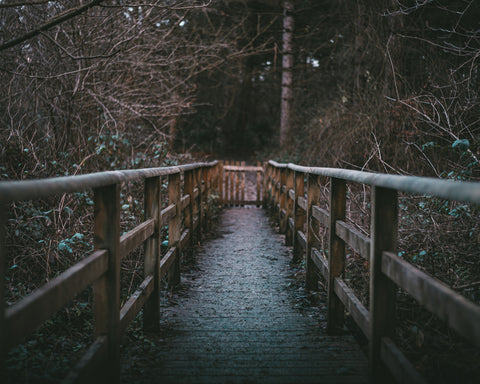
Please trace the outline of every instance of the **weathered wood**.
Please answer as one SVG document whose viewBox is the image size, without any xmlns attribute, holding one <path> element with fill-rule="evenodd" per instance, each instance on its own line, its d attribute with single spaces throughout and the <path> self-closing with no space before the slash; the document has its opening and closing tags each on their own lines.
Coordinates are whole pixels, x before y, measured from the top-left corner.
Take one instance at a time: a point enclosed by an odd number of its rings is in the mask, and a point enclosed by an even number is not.
<svg viewBox="0 0 480 384">
<path fill-rule="evenodd" d="M 330 223 L 330 219 L 329 214 L 327 211 L 317 206 L 313 206 L 312 209 L 312 215 L 319 223 L 325 227 L 328 227 Z"/>
<path fill-rule="evenodd" d="M 80 292 L 101 276 L 106 273 L 108 266 L 108 255 L 106 250 L 99 250 L 82 260 L 49 282 L 25 297 L 22 300 L 5 310 L 5 322 L 8 332 L 6 335 L 6 345 L 10 348 L 21 342 L 21 341 L 46 320 L 67 304 Z"/>
<path fill-rule="evenodd" d="M 182 196 L 180 204 L 182 212 L 184 210 L 190 205 L 191 201 L 191 196 L 193 195 L 188 194 L 183 196 Z"/>
<path fill-rule="evenodd" d="M 155 233 L 155 219 L 152 218 L 145 221 L 134 228 L 125 234 L 121 236 L 120 241 L 120 254 L 122 259 L 125 257 L 131 252 L 140 246 L 146 240 Z"/>
<path fill-rule="evenodd" d="M 160 209 L 161 205 L 161 200 L 160 191 L 161 181 L 160 177 L 151 178 L 145 179 L 144 206 L 145 217 L 153 219 L 155 224 L 154 230 L 154 234 L 146 240 L 144 251 L 144 277 L 151 275 L 155 278 L 153 284 L 154 288 L 149 300 L 146 301 L 143 316 L 143 325 L 144 331 L 159 331 L 160 327 L 160 306 L 159 308 L 160 299 L 159 295 L 160 289 L 160 282 L 158 276 L 158 266 L 161 250 L 160 229 L 161 213 Z"/>
<path fill-rule="evenodd" d="M 232 171 L 233 172 L 229 172 L 230 178 L 230 194 L 229 203 L 230 205 L 234 205 L 235 203 L 235 196 L 234 192 L 235 188 L 235 177 L 236 173 Z"/>
<path fill-rule="evenodd" d="M 201 241 L 204 222 L 205 203 L 204 199 L 206 195 L 202 192 L 203 184 L 203 174 L 202 169 L 197 169 L 195 173 L 195 183 L 200 192 L 199 191 L 198 200 L 196 204 L 196 213 L 198 213 L 199 224 L 197 230 L 195 241 Z"/>
<path fill-rule="evenodd" d="M 413 296 L 418 302 L 426 307 L 430 311 L 446 322 L 449 326 L 472 343 L 480 347 L 480 306 L 470 301 L 450 288 L 446 285 L 438 280 L 429 276 L 398 256 L 390 252 L 383 252 L 382 259 L 382 272 L 394 282 Z"/>
<path fill-rule="evenodd" d="M 396 252 L 398 228 L 398 210 L 397 191 L 378 187 L 374 187 L 372 191 L 371 238 L 370 277 L 370 317 L 371 335 L 369 347 L 369 372 L 372 383 L 379 383 L 392 382 L 393 379 L 388 369 L 383 362 L 380 355 L 382 337 L 392 337 L 394 331 L 396 288 L 394 283 L 382 272 L 382 252 L 387 251 Z"/>
<path fill-rule="evenodd" d="M 182 233 L 180 241 L 180 248 L 182 249 L 186 249 L 184 248 L 188 247 L 190 239 L 191 239 L 191 233 L 192 233 L 189 228 L 186 228 Z"/>
<path fill-rule="evenodd" d="M 107 344 L 107 336 L 98 336 L 95 340 L 89 347 L 85 353 L 75 366 L 69 373 L 66 378 L 62 382 L 62 384 L 91 383 L 95 383 L 99 381 L 99 377 L 98 373 L 104 369 L 104 363 L 107 358 L 108 351 Z"/>
<path fill-rule="evenodd" d="M 169 277 L 169 285 L 174 286 L 180 284 L 180 263 L 181 251 L 179 242 L 181 234 L 181 223 L 182 219 L 180 205 L 181 194 L 180 181 L 180 173 L 169 175 L 168 182 L 169 204 L 175 204 L 176 208 L 176 216 L 170 219 L 168 227 L 169 245 L 171 247 L 177 247 L 176 257 L 172 268 L 169 272 L 168 279 Z"/>
<path fill-rule="evenodd" d="M 295 190 L 293 188 L 293 184 L 292 182 L 292 187 L 288 189 L 288 193 L 289 199 L 291 199 L 293 202 L 295 199 Z M 293 173 L 294 175 L 293 171 L 290 171 L 292 175 L 292 179 L 293 177 Z"/>
<path fill-rule="evenodd" d="M 470 202 L 476 204 L 480 204 L 480 182 L 463 182 L 433 178 L 409 176 L 390 175 L 336 168 L 305 167 L 293 164 L 280 164 L 273 161 L 268 162 L 276 167 L 286 168 L 286 167 L 295 171 L 342 179 L 346 181 L 350 181 L 405 192 L 424 195 L 431 195 L 443 199 Z"/>
<path fill-rule="evenodd" d="M 334 291 L 334 281 L 336 277 L 340 277 L 344 273 L 345 263 L 345 242 L 336 234 L 336 221 L 344 219 L 346 211 L 346 184 L 344 180 L 332 178 L 330 180 L 330 189 L 329 240 L 329 268 L 328 291 L 327 316 L 327 330 L 331 335 L 338 332 L 344 327 L 344 308 L 343 304 Z"/>
<path fill-rule="evenodd" d="M 298 199 L 298 206 L 304 210 L 305 211 L 307 211 L 307 201 L 304 196 L 299 196 Z"/>
<path fill-rule="evenodd" d="M 381 357 L 383 361 L 392 373 L 396 383 L 401 384 L 426 384 L 426 381 L 421 376 L 415 368 L 398 348 L 390 338 L 382 338 L 381 343 Z"/>
<path fill-rule="evenodd" d="M 287 173 L 285 169 L 281 169 L 280 172 L 280 185 L 282 186 L 280 190 L 280 212 L 285 211 L 285 215 L 280 215 L 279 218 L 280 229 L 280 233 L 285 233 L 287 229 L 287 214 L 286 216 L 287 209 L 286 211 L 287 205 L 287 193 L 286 195 L 287 188 L 285 184 L 286 184 L 287 180 Z"/>
<path fill-rule="evenodd" d="M 227 171 L 242 172 L 263 172 L 263 167 L 260 165 L 255 166 L 237 165 L 225 165 L 223 169 Z"/>
<path fill-rule="evenodd" d="M 120 236 L 120 184 L 116 184 L 94 189 L 94 243 L 95 249 L 104 249 L 108 251 L 108 268 L 105 274 L 94 283 L 94 304 L 95 338 L 106 333 L 107 339 L 108 358 L 104 367 L 105 379 L 116 384 L 120 381 L 120 326 L 119 322 L 120 300 L 120 248 L 119 244 Z"/>
<path fill-rule="evenodd" d="M 223 205 L 224 203 L 225 205 L 224 190 L 224 184 L 225 180 L 224 167 L 223 162 L 219 162 L 217 166 L 217 183 L 218 187 L 219 203 Z"/>
<path fill-rule="evenodd" d="M 263 170 L 262 165 L 261 167 L 261 162 L 257 162 L 257 168 L 261 168 L 256 170 L 256 192 L 257 196 L 256 197 L 257 207 L 259 207 L 261 206 L 262 196 L 261 197 L 262 191 L 262 182 L 261 177 Z"/>
<path fill-rule="evenodd" d="M 306 250 L 306 261 L 305 265 L 306 273 L 306 288 L 311 289 L 318 288 L 317 274 L 315 269 L 315 265 L 311 258 L 312 249 L 319 247 L 319 230 L 318 223 L 313 220 L 312 211 L 314 204 L 319 202 L 320 196 L 320 180 L 318 176 L 309 174 L 307 177 L 307 204 L 306 208 L 307 226 L 306 235 L 307 239 Z"/>
<path fill-rule="evenodd" d="M 224 195 L 224 199 L 223 201 L 224 205 L 228 205 L 229 203 L 229 189 L 230 191 L 229 185 L 230 175 L 230 171 L 228 171 L 229 162 L 227 161 L 225 161 L 224 169 L 225 169 L 224 179 L 225 185 Z"/>
<path fill-rule="evenodd" d="M 337 277 L 334 281 L 334 288 L 335 292 L 351 315 L 364 334 L 369 340 L 370 336 L 370 318 L 368 310 L 366 309 L 356 296 L 353 290 L 347 286 L 347 284 L 341 278 Z"/>
<path fill-rule="evenodd" d="M 175 217 L 176 213 L 176 208 L 175 204 L 169 204 L 168 206 L 161 211 L 162 223 L 162 225 L 167 225 L 170 220 L 171 219 Z"/>
<path fill-rule="evenodd" d="M 245 188 L 246 174 L 244 170 L 242 170 L 241 173 L 241 184 L 240 189 L 239 204 L 242 205 L 244 205 L 240 203 L 245 200 Z M 241 164 L 242 167 L 246 166 L 245 165 L 245 161 L 242 161 Z"/>
<path fill-rule="evenodd" d="M 155 280 L 153 275 L 148 275 L 139 286 L 136 291 L 132 294 L 124 305 L 121 309 L 120 314 L 120 330 L 122 333 L 126 330 L 128 326 L 135 318 L 147 301 L 152 295 L 154 291 L 155 285 Z M 144 315 L 144 322 L 145 320 L 145 313 Z"/>
<path fill-rule="evenodd" d="M 339 219 L 336 223 L 336 229 L 337 235 L 355 251 L 359 254 L 364 258 L 368 260 L 370 259 L 370 246 L 371 242 L 369 238 L 349 224 Z"/>
<path fill-rule="evenodd" d="M 298 246 L 305 252 L 307 245 L 307 239 L 305 234 L 303 231 L 297 230 L 296 233 L 296 237 Z"/>
<path fill-rule="evenodd" d="M 38 180 L 6 181 L 0 181 L 0 195 L 3 202 L 27 200 L 33 199 L 48 198 L 58 194 L 78 192 L 82 192 L 88 189 L 94 189 L 124 182 L 142 180 L 146 178 L 160 176 L 166 176 L 170 174 L 197 168 L 202 167 L 213 167 L 218 163 L 215 161 L 210 163 L 199 163 L 168 167 L 138 169 L 132 170 L 121 170 L 101 172 L 83 175 L 49 178 Z"/>
<path fill-rule="evenodd" d="M 188 196 L 190 196 L 190 203 L 184 211 L 184 226 L 191 231 L 189 233 L 194 233 L 193 223 L 193 219 L 195 208 L 195 204 L 196 202 L 194 196 L 194 175 L 192 171 L 184 172 L 184 193 Z"/>
<path fill-rule="evenodd" d="M 293 217 L 288 219 L 288 225 L 290 228 L 292 232 L 293 234 L 293 232 L 295 228 L 295 224 L 294 219 Z M 292 234 L 292 239 L 293 239 L 293 235 Z"/>
<path fill-rule="evenodd" d="M 298 204 L 298 197 L 302 196 L 303 198 L 305 188 L 304 181 L 305 176 L 303 173 L 295 172 L 294 175 L 294 187 L 295 191 L 294 208 L 294 234 L 298 234 L 298 231 L 302 231 L 305 223 L 305 216 L 306 218 L 305 210 L 301 208 Z M 293 261 L 299 261 L 303 258 L 305 251 L 305 247 L 301 246 L 297 235 L 293 235 Z"/>
<path fill-rule="evenodd" d="M 291 219 L 293 223 L 294 222 L 293 218 L 294 214 L 294 201 L 295 197 L 294 184 L 294 172 L 286 168 L 286 187 L 287 191 L 286 206 L 287 225 L 286 229 L 285 244 L 289 246 L 293 245 L 293 238 L 294 234 L 293 227 L 290 227 L 289 222 Z"/>
<path fill-rule="evenodd" d="M 320 271 L 325 280 L 328 281 L 328 261 L 317 249 L 313 248 L 311 252 L 311 256 L 312 260 Z"/>
<path fill-rule="evenodd" d="M 160 277 L 162 277 L 169 273 L 172 266 L 175 262 L 176 259 L 178 255 L 178 249 L 177 247 L 173 247 L 168 250 L 168 251 L 162 258 L 160 261 L 160 268 L 159 266 L 160 273 Z"/>
</svg>

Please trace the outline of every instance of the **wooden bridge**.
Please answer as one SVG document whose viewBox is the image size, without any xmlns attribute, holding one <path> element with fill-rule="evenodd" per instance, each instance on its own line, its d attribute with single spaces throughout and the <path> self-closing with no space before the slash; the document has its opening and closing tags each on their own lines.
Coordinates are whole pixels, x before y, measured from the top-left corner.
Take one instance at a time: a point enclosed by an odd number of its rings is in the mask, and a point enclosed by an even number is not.
<svg viewBox="0 0 480 384">
<path fill-rule="evenodd" d="M 121 382 L 120 335 L 142 309 L 144 329 L 158 334 L 168 318 L 183 333 L 172 332 L 159 356 L 161 364 L 150 369 L 154 376 L 137 377 L 135 382 L 296 382 L 407 383 L 424 381 L 392 340 L 397 289 L 402 288 L 458 333 L 480 348 L 480 307 L 466 299 L 397 256 L 398 191 L 480 204 L 480 184 L 368 173 L 341 169 L 313 168 L 271 161 L 263 165 L 249 166 L 216 162 L 161 168 L 105 172 L 87 175 L 40 180 L 0 183 L 0 280 L 5 276 L 5 227 L 8 204 L 15 201 L 45 198 L 55 194 L 73 193 L 93 189 L 95 251 L 57 277 L 10 307 L 5 304 L 3 287 L 0 291 L 0 358 L 4 362 L 8 352 L 87 287 L 94 285 L 94 341 L 78 364 L 72 369 L 65 382 L 103 381 Z M 239 240 L 242 247 L 228 249 L 232 241 L 219 239 L 199 252 L 204 275 L 195 276 L 181 308 L 160 307 L 160 282 L 166 275 L 171 286 L 179 284 L 182 253 L 200 238 L 208 223 L 212 200 L 224 206 L 261 205 L 277 218 L 287 244 L 293 246 L 293 259 L 305 261 L 307 289 L 318 289 L 317 278 L 324 279 L 327 290 L 326 313 L 315 315 L 326 318 L 326 334 L 322 334 L 319 319 L 292 311 L 281 291 L 288 255 L 273 232 L 267 233 L 261 210 L 254 208 L 245 218 L 239 209 L 225 210 L 222 225 L 231 227 L 230 233 L 241 233 L 244 227 L 256 225 L 268 234 L 269 245 L 247 234 Z M 120 193 L 122 184 L 131 181 L 144 181 L 144 221 L 126 234 L 120 235 Z M 345 220 L 348 183 L 371 186 L 371 215 L 370 236 L 363 235 Z M 370 262 L 369 309 L 365 308 L 344 279 L 346 245 Z M 144 246 L 144 280 L 122 307 L 120 299 L 120 262 L 129 253 Z M 343 326 L 347 311 L 368 339 L 368 353 L 365 357 Z M 318 233 L 321 226 L 328 229 L 328 258 L 321 254 Z M 168 226 L 168 250 L 162 251 L 162 226 Z M 267 247 L 278 256 L 265 259 L 260 256 L 260 247 Z M 321 190 L 328 185 L 328 204 L 321 205 Z M 212 259 L 215 247 L 224 249 L 219 259 Z M 162 184 L 167 186 L 168 201 L 163 205 Z M 263 274 L 247 273 L 261 267 Z M 218 265 L 226 268 L 221 274 Z"/>
</svg>

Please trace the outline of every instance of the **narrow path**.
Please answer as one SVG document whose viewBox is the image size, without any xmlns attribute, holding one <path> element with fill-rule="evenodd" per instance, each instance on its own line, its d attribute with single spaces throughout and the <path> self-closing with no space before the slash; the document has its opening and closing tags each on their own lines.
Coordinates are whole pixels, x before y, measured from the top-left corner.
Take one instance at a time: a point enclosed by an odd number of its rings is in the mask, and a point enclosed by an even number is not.
<svg viewBox="0 0 480 384">
<path fill-rule="evenodd" d="M 162 314 L 162 333 L 155 343 L 155 358 L 144 357 L 149 361 L 137 375 L 122 374 L 124 382 L 164 383 L 366 383 L 366 359 L 351 336 L 327 337 L 324 327 L 323 303 L 317 299 L 316 304 L 308 304 L 294 277 L 294 271 L 289 263 L 290 257 L 288 249 L 282 245 L 282 237 L 274 232 L 262 210 L 255 208 L 247 209 L 226 209 L 222 214 L 218 237 L 207 241 L 198 250 L 193 267 L 182 276 L 182 288 L 165 302 Z"/>
</svg>

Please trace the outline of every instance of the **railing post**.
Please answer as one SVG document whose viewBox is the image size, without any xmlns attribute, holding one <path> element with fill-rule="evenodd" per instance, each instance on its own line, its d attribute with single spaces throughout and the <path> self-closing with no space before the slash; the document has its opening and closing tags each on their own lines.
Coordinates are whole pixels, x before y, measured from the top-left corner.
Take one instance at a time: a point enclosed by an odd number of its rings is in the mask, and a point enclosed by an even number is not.
<svg viewBox="0 0 480 384">
<path fill-rule="evenodd" d="M 289 224 L 289 219 L 294 217 L 294 201 L 290 197 L 289 190 L 294 188 L 294 171 L 287 168 L 286 171 L 286 228 L 285 244 L 290 247 L 293 243 L 293 235 L 294 237 L 293 230 Z"/>
<path fill-rule="evenodd" d="M 230 175 L 230 171 L 226 170 L 225 171 L 224 178 L 225 182 L 224 195 L 223 204 L 225 205 L 229 204 L 229 187 Z M 229 165 L 229 161 L 225 161 L 225 165 Z"/>
<path fill-rule="evenodd" d="M 262 187 L 261 178 L 261 172 L 257 170 L 256 175 L 257 187 L 257 191 L 256 206 L 259 207 L 261 206 L 261 200 L 262 202 L 261 195 L 261 185 Z M 261 167 L 262 166 L 261 162 L 257 162 L 257 167 Z"/>
<path fill-rule="evenodd" d="M 308 174 L 307 185 L 307 231 L 306 236 L 307 236 L 306 259 L 306 289 L 314 289 L 318 287 L 317 280 L 316 267 L 311 257 L 312 248 L 318 248 L 319 227 L 316 220 L 312 220 L 312 208 L 320 199 L 320 179 L 318 175 Z"/>
<path fill-rule="evenodd" d="M 218 165 L 217 166 L 217 185 L 218 189 L 219 201 L 223 206 L 225 202 L 225 200 L 223 195 L 224 193 L 224 179 L 225 181 L 223 166 L 223 161 L 219 161 Z"/>
<path fill-rule="evenodd" d="M 370 315 L 371 337 L 369 347 L 369 364 L 370 382 L 377 383 L 393 382 L 389 371 L 383 362 L 380 354 L 382 337 L 393 337 L 395 318 L 396 287 L 394 283 L 382 273 L 382 252 L 387 251 L 396 253 L 397 247 L 398 225 L 398 199 L 396 190 L 378 187 L 372 187 L 371 239 L 370 276 Z"/>
<path fill-rule="evenodd" d="M 5 247 L 6 243 L 5 238 L 6 235 L 5 230 L 7 211 L 7 205 L 3 202 L 0 201 L 0 279 L 1 283 L 0 290 L 0 380 L 6 373 L 6 368 L 5 364 L 7 355 L 7 331 L 5 325 L 5 285 L 6 251 Z"/>
<path fill-rule="evenodd" d="M 305 220 L 305 213 L 303 209 L 298 205 L 298 196 L 304 196 L 304 179 L 305 175 L 303 173 L 295 171 L 294 174 L 294 189 L 295 193 L 294 210 L 293 214 L 294 216 L 293 244 L 293 260 L 296 262 L 300 261 L 303 257 L 305 251 L 299 242 L 297 234 L 298 231 L 303 231 Z"/>
<path fill-rule="evenodd" d="M 104 369 L 105 377 L 108 382 L 116 383 L 120 381 L 120 300 L 120 254 L 119 250 L 120 228 L 120 184 L 114 184 L 94 189 L 94 241 L 95 249 L 108 249 L 109 260 L 107 273 L 94 283 L 94 294 L 95 338 L 103 334 L 107 335 L 107 348 L 108 354 Z"/>
<path fill-rule="evenodd" d="M 345 257 L 345 244 L 343 240 L 336 235 L 336 220 L 344 220 L 346 211 L 346 184 L 344 180 L 330 177 L 330 206 L 329 239 L 329 251 L 328 260 L 329 270 L 328 293 L 327 316 L 327 332 L 331 334 L 337 332 L 343 328 L 344 324 L 344 305 L 334 292 L 334 281 L 336 277 L 340 277 L 344 273 Z"/>
<path fill-rule="evenodd" d="M 184 217 L 184 223 L 185 227 L 189 229 L 190 233 L 190 244 L 194 243 L 194 232 L 193 219 L 195 202 L 194 195 L 194 178 L 193 171 L 185 171 L 184 176 L 184 195 L 190 195 L 190 204 L 185 208 Z"/>
<path fill-rule="evenodd" d="M 274 212 L 278 215 L 279 215 L 280 197 L 280 193 L 281 193 L 279 185 L 280 183 L 280 172 L 281 172 L 279 168 L 275 168 L 274 188 L 275 188 L 274 208 Z"/>
<path fill-rule="evenodd" d="M 271 168 L 270 163 L 266 162 L 263 167 L 264 167 L 263 191 L 263 207 L 265 208 L 269 207 L 270 203 L 271 189 L 270 191 L 271 181 L 270 183 Z"/>
<path fill-rule="evenodd" d="M 285 233 L 287 229 L 287 219 L 286 211 L 287 197 L 287 193 L 284 193 L 283 188 L 283 187 L 286 183 L 286 177 L 287 169 L 283 167 L 280 171 L 280 196 L 279 219 L 279 223 L 280 233 Z"/>
<path fill-rule="evenodd" d="M 245 204 L 245 183 L 246 175 L 245 171 L 242 171 L 241 174 L 241 187 L 240 202 L 241 206 L 244 206 Z M 245 161 L 242 161 L 241 164 L 242 168 L 243 167 L 246 165 Z"/>
<path fill-rule="evenodd" d="M 202 170 L 203 169 L 199 168 L 195 170 L 195 175 L 196 185 L 198 189 L 199 193 L 197 204 L 198 219 L 197 234 L 197 241 L 201 241 L 202 234 L 204 222 L 203 214 L 204 212 L 203 202 L 202 181 Z"/>
<path fill-rule="evenodd" d="M 211 168 L 203 167 L 202 170 L 203 177 L 205 188 L 204 195 L 203 193 L 204 207 L 204 226 L 205 231 L 208 231 L 209 221 L 209 216 L 210 214 L 209 209 L 210 209 L 209 204 L 209 200 L 211 184 Z"/>
<path fill-rule="evenodd" d="M 168 274 L 169 284 L 171 287 L 180 283 L 180 272 L 181 250 L 180 238 L 181 236 L 181 199 L 180 176 L 180 172 L 168 175 L 169 204 L 175 204 L 176 207 L 175 212 L 176 212 L 175 216 L 170 218 L 168 226 L 169 246 L 172 247 L 176 247 L 175 261 Z"/>
<path fill-rule="evenodd" d="M 235 171 L 231 171 L 229 172 L 230 180 L 230 192 L 229 203 L 231 206 L 235 205 L 235 193 L 234 195 L 235 187 Z M 235 161 L 231 161 L 230 163 L 231 165 L 235 165 Z"/>
<path fill-rule="evenodd" d="M 144 201 L 145 219 L 151 218 L 155 219 L 155 231 L 153 235 L 145 241 L 144 264 L 144 277 L 150 275 L 154 275 L 154 289 L 145 304 L 143 315 L 143 326 L 144 330 L 154 332 L 159 330 L 160 326 L 160 321 L 159 290 L 160 286 L 159 275 L 159 261 L 161 252 L 160 241 L 161 212 L 160 177 L 154 177 L 145 179 L 144 188 Z"/>
</svg>

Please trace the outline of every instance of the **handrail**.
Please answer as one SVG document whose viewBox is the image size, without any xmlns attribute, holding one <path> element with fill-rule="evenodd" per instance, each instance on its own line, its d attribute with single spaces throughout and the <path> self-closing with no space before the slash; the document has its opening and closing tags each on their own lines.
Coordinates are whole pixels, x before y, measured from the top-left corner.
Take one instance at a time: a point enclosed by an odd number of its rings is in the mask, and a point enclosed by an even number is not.
<svg viewBox="0 0 480 384">
<path fill-rule="evenodd" d="M 67 176 L 50 178 L 33 180 L 11 181 L 0 181 L 0 201 L 7 202 L 42 198 L 57 194 L 80 192 L 88 189 L 92 189 L 114 184 L 161 176 L 166 176 L 180 172 L 184 172 L 196 169 L 200 167 L 213 167 L 217 165 L 218 161 L 207 163 L 199 163 L 168 167 L 148 168 L 132 170 L 123 170 L 109 171 L 72 176 Z"/>
<path fill-rule="evenodd" d="M 168 274 L 169 284 L 174 285 L 180 281 L 180 260 L 183 248 L 200 240 L 201 234 L 207 228 L 209 213 L 208 199 L 218 193 L 221 182 L 221 163 L 216 161 L 208 163 L 199 163 L 169 167 L 101 172 L 84 175 L 34 180 L 0 182 L 0 281 L 4 281 L 5 265 L 5 239 L 6 207 L 9 202 L 42 198 L 56 194 L 79 192 L 92 188 L 94 193 L 94 225 L 95 251 L 50 281 L 9 307 L 5 309 L 3 285 L 0 289 L 0 375 L 8 350 L 19 343 L 35 329 L 62 308 L 82 290 L 93 284 L 95 311 L 94 341 L 78 364 L 66 378 L 66 382 L 71 383 L 91 381 L 88 375 L 100 367 L 108 382 L 119 382 L 120 362 L 119 358 L 120 334 L 142 309 L 144 329 L 155 330 L 159 328 L 160 312 L 159 301 L 159 280 Z M 120 237 L 120 187 L 123 182 L 144 180 L 145 220 L 124 235 Z M 120 309 L 120 260 L 139 246 L 144 246 L 144 281 Z M 168 205 L 162 210 L 160 204 L 161 184 L 164 177 L 168 177 Z M 161 254 L 161 228 L 168 224 L 169 236 L 169 245 L 165 255 Z M 180 175 L 183 174 L 183 189 Z"/>
<path fill-rule="evenodd" d="M 278 217 L 280 230 L 286 235 L 286 245 L 293 245 L 293 254 L 296 259 L 305 258 L 307 287 L 315 288 L 318 274 L 326 279 L 328 293 L 327 316 L 327 332 L 334 333 L 344 325 L 345 308 L 349 311 L 352 317 L 369 341 L 369 370 L 371 383 L 394 382 L 393 377 L 402 377 L 402 383 L 425 383 L 422 378 L 392 340 L 397 286 L 402 288 L 461 335 L 475 345 L 480 346 L 480 306 L 468 300 L 444 284 L 426 274 L 397 256 L 396 247 L 398 232 L 398 191 L 428 195 L 443 199 L 480 204 L 480 182 L 463 182 L 411 176 L 401 176 L 332 168 L 309 167 L 268 161 L 265 172 L 265 206 L 270 207 Z M 345 221 L 347 196 L 346 182 L 354 182 L 372 186 L 370 236 L 365 236 Z M 370 309 L 365 308 L 343 279 L 345 268 L 345 249 L 347 244 L 370 262 Z M 319 206 L 321 177 L 328 177 L 330 182 L 329 212 Z M 319 252 L 318 231 L 320 226 L 328 227 L 329 237 L 327 258 Z"/>
<path fill-rule="evenodd" d="M 308 167 L 296 165 L 291 163 L 285 164 L 280 164 L 269 160 L 269 164 L 277 168 L 287 168 L 297 172 L 321 176 L 332 177 L 348 181 L 397 190 L 403 192 L 430 195 L 449 200 L 454 200 L 480 204 L 480 182 L 461 182 L 453 180 L 444 180 L 427 177 L 392 175 L 336 168 Z"/>
</svg>

